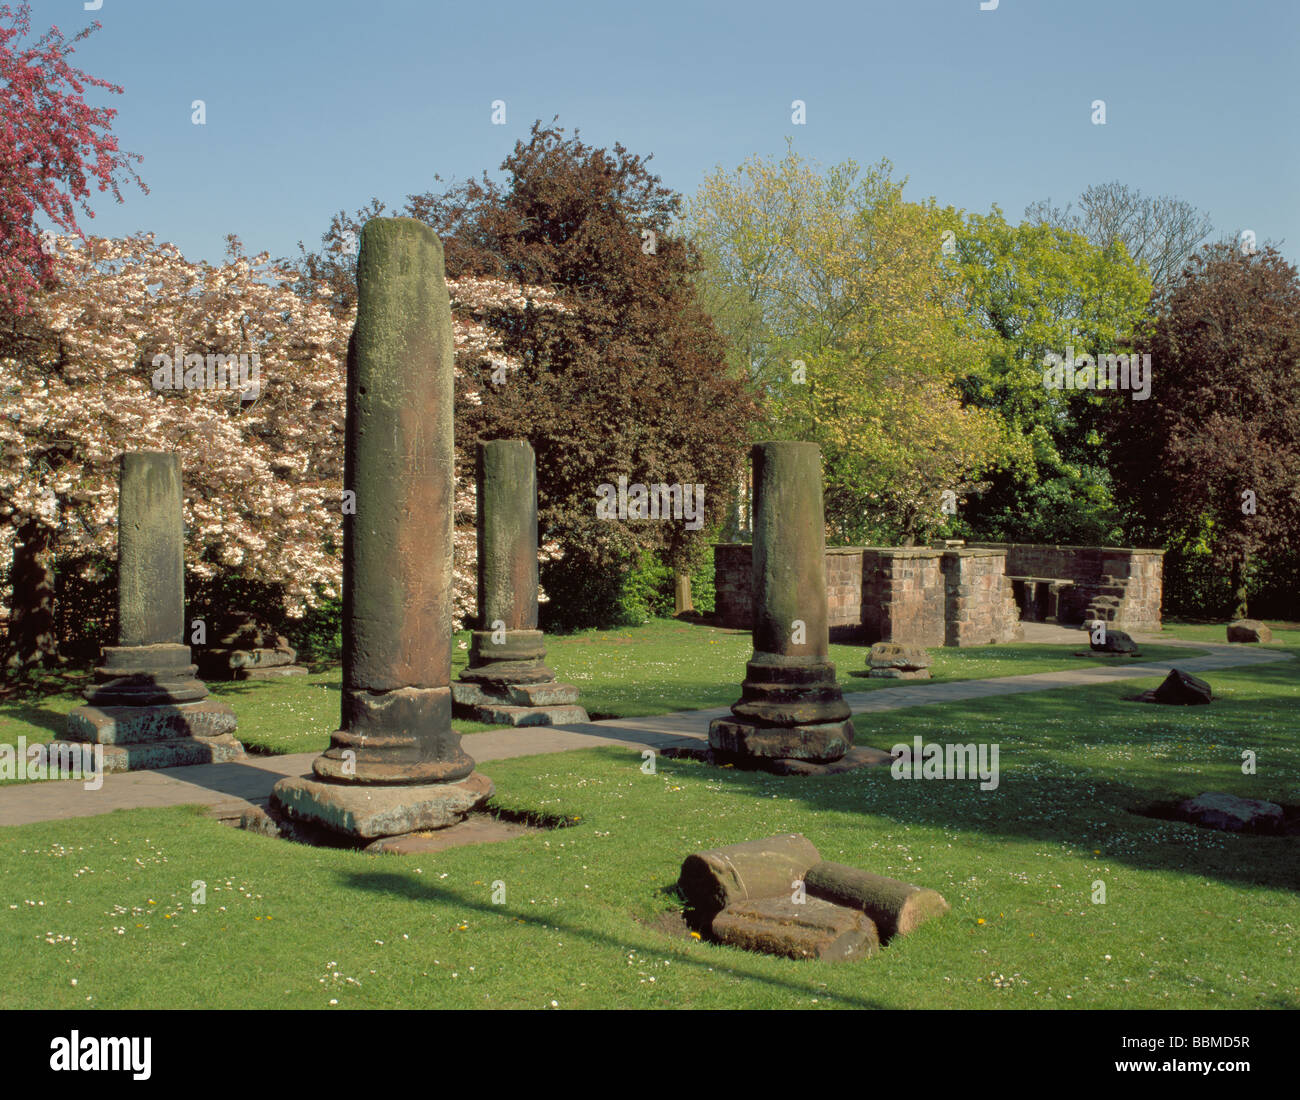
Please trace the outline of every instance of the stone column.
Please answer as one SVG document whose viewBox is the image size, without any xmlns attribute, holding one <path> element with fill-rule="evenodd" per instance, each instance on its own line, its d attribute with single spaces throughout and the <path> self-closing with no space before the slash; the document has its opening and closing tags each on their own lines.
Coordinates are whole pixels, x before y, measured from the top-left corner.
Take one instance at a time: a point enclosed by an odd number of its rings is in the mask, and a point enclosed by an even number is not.
<svg viewBox="0 0 1300 1100">
<path fill-rule="evenodd" d="M 272 804 L 286 815 L 365 839 L 450 826 L 493 793 L 490 780 L 478 772 L 451 725 L 450 656 L 452 608 L 453 444 L 453 333 L 441 242 L 429 227 L 411 218 L 376 218 L 365 225 L 359 245 L 357 317 L 348 352 L 344 498 L 354 493 L 355 513 L 344 508 L 344 654 L 341 727 L 313 766 L 314 778 L 288 778 L 275 785 Z"/>
<path fill-rule="evenodd" d="M 708 739 L 716 757 L 740 763 L 795 761 L 822 764 L 838 761 L 854 744 L 850 710 L 837 683 L 834 665 L 830 662 L 820 448 L 814 443 L 781 441 L 756 444 L 753 449 L 755 498 L 753 566 L 753 655 L 748 664 L 740 700 L 732 707 L 733 718 L 712 721 Z"/>
<path fill-rule="evenodd" d="M 499 440 L 479 444 L 477 456 L 478 628 L 472 632 L 470 664 L 452 686 L 455 714 L 480 721 L 514 725 L 558 725 L 588 722 L 585 710 L 577 704 L 578 688 L 556 682 L 553 671 L 545 664 L 544 634 L 538 629 L 538 530 L 535 455 L 527 440 Z"/>
<path fill-rule="evenodd" d="M 89 704 L 68 714 L 67 740 L 105 745 L 105 770 L 113 771 L 174 766 L 242 758 L 243 748 L 231 735 L 237 724 L 231 707 L 208 698 L 207 688 L 197 679 L 185 633 L 181 458 L 175 453 L 126 453 L 121 457 L 118 519 L 119 609 L 118 645 L 103 648 L 101 664 L 94 670 L 95 684 L 82 693 Z"/>
</svg>

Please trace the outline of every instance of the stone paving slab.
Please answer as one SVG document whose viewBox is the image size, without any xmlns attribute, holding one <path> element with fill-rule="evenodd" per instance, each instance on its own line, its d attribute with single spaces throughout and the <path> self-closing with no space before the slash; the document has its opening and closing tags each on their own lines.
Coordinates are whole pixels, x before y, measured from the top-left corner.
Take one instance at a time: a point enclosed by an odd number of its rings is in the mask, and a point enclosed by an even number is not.
<svg viewBox="0 0 1300 1100">
<path fill-rule="evenodd" d="M 105 775 L 101 789 L 87 791 L 80 780 L 16 784 L 0 787 L 0 826 L 98 815 L 121 809 L 197 804 L 212 806 L 218 814 L 230 814 L 237 805 L 265 805 L 275 782 L 283 776 L 308 775 L 318 751 L 278 756 L 248 756 L 244 761 Z M 1206 650 L 1206 656 L 1170 661 L 1138 662 L 989 679 L 916 684 L 843 694 L 855 714 L 884 712 L 911 707 L 1164 675 L 1174 666 L 1195 673 L 1291 659 L 1290 655 L 1273 649 L 1147 637 L 1136 640 Z M 731 713 L 727 707 L 653 716 L 596 721 L 561 727 L 504 728 L 465 736 L 464 746 L 478 763 L 606 746 L 657 749 L 707 740 L 710 721 Z M 1035 641 L 1085 640 L 1084 632 L 1052 626 L 1053 635 Z"/>
</svg>

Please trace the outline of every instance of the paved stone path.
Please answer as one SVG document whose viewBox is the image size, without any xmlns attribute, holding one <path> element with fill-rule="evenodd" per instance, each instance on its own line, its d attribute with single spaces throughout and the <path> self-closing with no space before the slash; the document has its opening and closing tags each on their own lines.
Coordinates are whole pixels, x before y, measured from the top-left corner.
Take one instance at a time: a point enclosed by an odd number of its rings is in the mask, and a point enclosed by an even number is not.
<svg viewBox="0 0 1300 1100">
<path fill-rule="evenodd" d="M 206 804 L 217 817 L 236 817 L 251 804 L 264 806 L 277 779 L 307 774 L 318 751 L 278 756 L 249 756 L 244 762 L 177 767 L 164 770 L 108 774 L 99 790 L 86 790 L 80 781 L 38 782 L 0 787 L 0 826 L 98 815 L 120 809 Z M 705 741 L 710 720 L 730 713 L 727 707 L 654 716 L 608 720 L 562 727 L 507 728 L 466 735 L 465 747 L 478 762 L 579 750 L 608 744 L 637 751 Z M 843 695 L 855 714 L 883 712 L 917 706 L 1164 675 L 1174 664 L 1167 660 L 1113 666 L 1084 668 L 998 678 L 941 683 L 921 682 Z M 1267 648 L 1137 637 L 1147 643 L 1207 650 L 1207 655 L 1177 661 L 1178 668 L 1193 673 L 1292 659 L 1288 654 Z M 1086 643 L 1086 634 L 1052 626 L 1026 631 L 1026 641 Z"/>
</svg>

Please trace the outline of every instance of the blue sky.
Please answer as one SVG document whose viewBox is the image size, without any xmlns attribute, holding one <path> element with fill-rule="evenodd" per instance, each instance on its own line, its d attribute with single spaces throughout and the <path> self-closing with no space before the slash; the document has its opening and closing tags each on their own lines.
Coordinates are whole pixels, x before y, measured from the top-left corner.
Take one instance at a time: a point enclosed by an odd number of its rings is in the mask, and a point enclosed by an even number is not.
<svg viewBox="0 0 1300 1100">
<path fill-rule="evenodd" d="M 357 208 L 374 196 L 399 206 L 407 195 L 496 168 L 534 119 L 554 116 L 594 145 L 621 143 L 645 155 L 669 186 L 690 195 L 714 166 L 733 167 L 754 153 L 779 157 L 789 136 L 798 152 L 828 165 L 850 156 L 865 165 L 887 156 L 910 182 L 907 195 L 983 212 L 995 203 L 1016 220 L 1033 199 L 1073 200 L 1088 184 L 1118 178 L 1148 193 L 1177 195 L 1209 213 L 1217 236 L 1248 228 L 1299 260 L 1300 3 L 1176 0 L 999 0 L 996 10 L 980 11 L 979 0 L 859 0 L 855 2 L 627 3 L 414 2 L 407 0 L 103 0 L 99 12 L 84 12 L 81 0 L 36 0 L 33 31 L 56 24 L 69 35 L 93 19 L 103 27 L 76 50 L 74 65 L 123 86 L 125 95 L 90 99 L 120 109 L 114 127 L 122 148 L 145 156 L 139 171 L 152 193 L 127 190 L 123 206 L 98 193 L 82 229 L 107 236 L 149 229 L 193 259 L 220 260 L 225 233 L 236 233 L 250 250 L 295 256 L 299 239 L 314 248 L 335 210 Z M 791 124 L 792 100 L 807 102 L 807 125 Z M 190 123 L 193 99 L 206 101 L 207 125 Z M 506 100 L 507 125 L 491 124 L 491 103 Z M 1092 100 L 1106 101 L 1106 125 L 1091 123 Z"/>
</svg>

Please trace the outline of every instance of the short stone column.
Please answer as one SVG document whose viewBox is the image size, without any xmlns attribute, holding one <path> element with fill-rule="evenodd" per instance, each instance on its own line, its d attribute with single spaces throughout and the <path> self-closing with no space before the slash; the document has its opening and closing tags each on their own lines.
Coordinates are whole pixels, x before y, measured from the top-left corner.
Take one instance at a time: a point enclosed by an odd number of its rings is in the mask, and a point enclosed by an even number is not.
<svg viewBox="0 0 1300 1100">
<path fill-rule="evenodd" d="M 738 762 L 797 761 L 824 764 L 842 759 L 853 745 L 853 726 L 829 656 L 828 614 L 825 571 L 825 540 L 820 447 L 813 443 L 780 441 L 756 444 L 752 450 L 755 493 L 753 566 L 753 655 L 747 666 L 741 698 L 731 709 L 734 717 L 711 722 L 708 740 L 716 758 Z"/>
<path fill-rule="evenodd" d="M 585 723 L 589 718 L 578 702 L 578 688 L 556 682 L 554 673 L 545 663 L 545 638 L 538 625 L 538 527 L 535 455 L 528 441 L 500 440 L 479 444 L 477 456 L 478 627 L 471 635 L 470 664 L 452 685 L 455 714 L 480 721 L 516 726 Z"/>
<path fill-rule="evenodd" d="M 103 745 L 105 771 L 125 771 L 224 761 L 244 757 L 243 747 L 232 736 L 237 720 L 230 706 L 209 698 L 207 689 L 197 677 L 185 633 L 181 458 L 175 453 L 126 453 L 121 457 L 118 518 L 119 610 L 118 646 L 104 646 L 100 665 L 94 669 L 95 684 L 82 692 L 89 705 L 75 708 L 67 718 L 67 741 Z"/>
<path fill-rule="evenodd" d="M 342 715 L 329 749 L 312 763 L 314 776 L 282 779 L 273 790 L 273 811 L 356 838 L 379 838 L 452 825 L 493 793 L 490 779 L 478 772 L 451 725 L 450 661 L 452 609 L 453 495 L 453 334 L 441 243 L 429 227 L 411 218 L 379 218 L 366 223 L 359 242 L 357 318 L 348 350 L 344 496 L 355 503 L 355 512 L 344 508 L 344 586 Z"/>
</svg>

